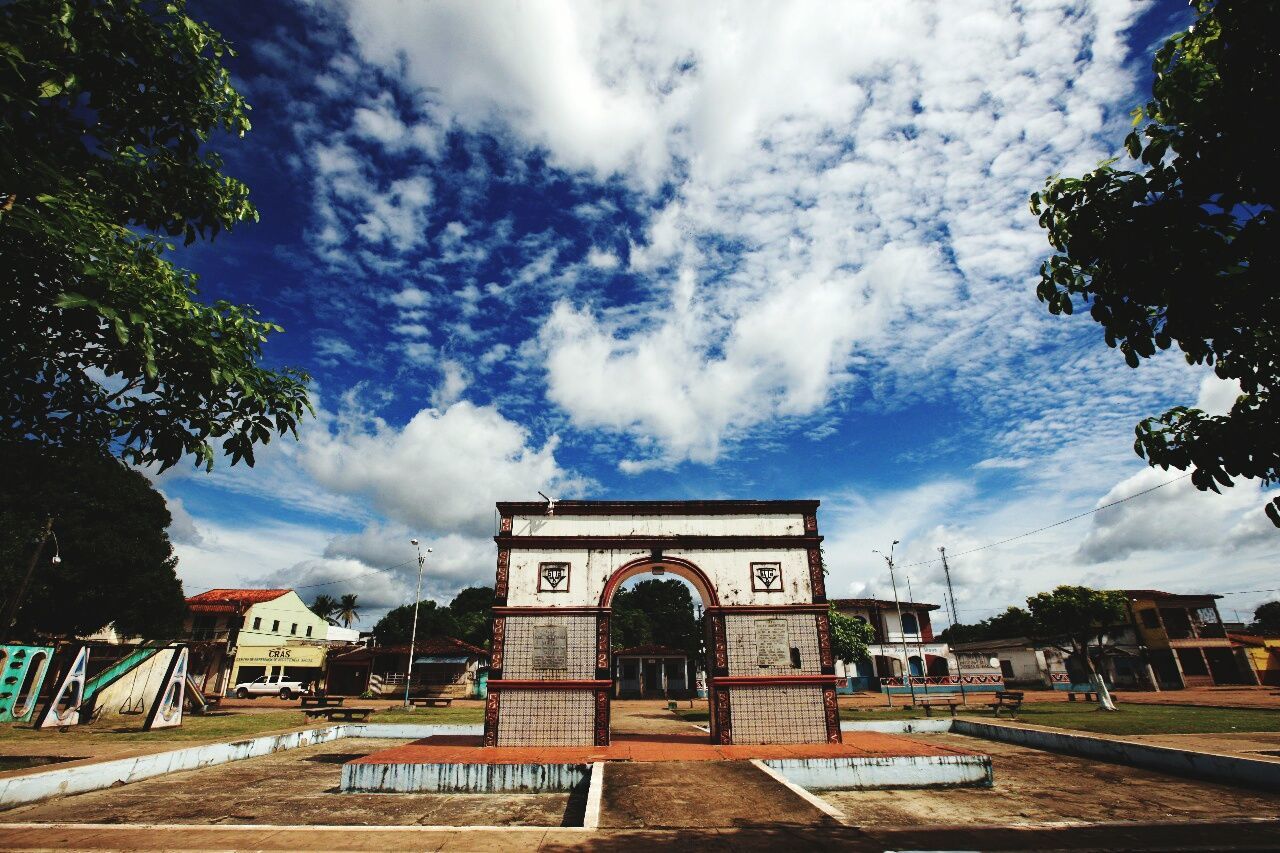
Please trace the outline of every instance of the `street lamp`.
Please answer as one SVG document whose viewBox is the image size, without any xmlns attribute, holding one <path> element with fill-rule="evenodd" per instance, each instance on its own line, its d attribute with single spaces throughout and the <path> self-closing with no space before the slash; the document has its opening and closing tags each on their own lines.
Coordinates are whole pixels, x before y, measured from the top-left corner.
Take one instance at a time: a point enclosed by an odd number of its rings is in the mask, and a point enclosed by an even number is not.
<svg viewBox="0 0 1280 853">
<path fill-rule="evenodd" d="M 903 677 L 909 689 L 913 705 L 915 704 L 914 684 L 911 679 L 909 660 L 909 653 L 903 628 L 901 607 L 896 586 L 893 555 L 895 546 L 900 543 L 900 540 L 893 540 L 889 555 L 885 555 L 881 552 L 873 549 L 873 552 L 878 554 L 884 558 L 888 565 L 894 597 L 896 610 L 899 622 L 899 631 L 903 654 Z"/>
<path fill-rule="evenodd" d="M 410 686 L 415 652 L 419 607 L 425 558 L 417 538 L 413 538 L 409 541 L 417 550 L 418 571 L 417 590 L 415 596 L 413 612 L 413 620 L 411 632 L 411 640 L 408 653 L 408 662 L 405 685 L 404 700 L 404 707 L 408 708 L 410 704 Z M 432 549 L 428 547 L 426 553 L 432 553 Z"/>
</svg>

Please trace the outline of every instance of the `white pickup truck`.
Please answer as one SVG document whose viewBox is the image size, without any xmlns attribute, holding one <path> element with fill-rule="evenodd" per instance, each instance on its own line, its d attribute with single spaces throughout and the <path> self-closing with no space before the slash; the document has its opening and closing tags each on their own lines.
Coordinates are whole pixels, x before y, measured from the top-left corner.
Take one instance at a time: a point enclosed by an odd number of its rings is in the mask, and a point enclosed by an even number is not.
<svg viewBox="0 0 1280 853">
<path fill-rule="evenodd" d="M 309 682 L 302 681 L 282 675 L 261 676 L 253 681 L 238 683 L 234 689 L 234 695 L 241 699 L 274 695 L 286 700 L 308 693 L 310 686 Z"/>
</svg>

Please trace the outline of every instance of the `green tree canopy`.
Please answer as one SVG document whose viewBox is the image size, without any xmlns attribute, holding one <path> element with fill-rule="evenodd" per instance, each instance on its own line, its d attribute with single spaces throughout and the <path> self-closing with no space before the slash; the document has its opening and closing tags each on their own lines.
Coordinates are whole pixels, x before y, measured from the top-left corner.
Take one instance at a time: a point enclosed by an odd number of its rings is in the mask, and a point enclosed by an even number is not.
<svg viewBox="0 0 1280 853">
<path fill-rule="evenodd" d="M 863 620 L 846 616 L 838 612 L 833 604 L 829 609 L 834 654 L 836 658 L 847 663 L 865 661 L 869 659 L 868 645 L 874 641 L 874 631 L 870 624 Z"/>
<path fill-rule="evenodd" d="M 359 620 L 359 614 L 358 595 L 348 593 L 342 595 L 337 602 L 335 609 L 335 618 L 343 623 L 344 627 L 350 628 L 351 624 Z"/>
<path fill-rule="evenodd" d="M 1106 686 L 1095 665 L 1093 657 L 1105 651 L 1104 637 L 1127 620 L 1124 594 L 1114 590 L 1096 590 L 1089 587 L 1062 585 L 1049 592 L 1040 593 L 1027 599 L 1028 608 L 1034 621 L 1034 636 L 1038 639 L 1053 643 L 1069 653 L 1076 664 L 1085 671 L 1098 693 L 1099 706 L 1107 710 L 1116 710 Z"/>
<path fill-rule="evenodd" d="M 682 650 L 695 659 L 699 653 L 701 633 L 695 614 L 693 598 L 689 588 L 682 580 L 641 580 L 632 587 L 619 589 L 612 600 L 611 641 L 615 647 L 622 648 L 650 643 L 655 643 Z"/>
<path fill-rule="evenodd" d="M 429 637 L 458 637 L 459 626 L 450 608 L 438 606 L 434 601 L 424 600 L 419 603 L 417 638 L 421 639 Z M 391 610 L 376 623 L 373 629 L 373 634 L 378 643 L 382 645 L 406 644 L 410 642 L 413 626 L 413 604 L 406 604 Z"/>
<path fill-rule="evenodd" d="M 938 636 L 938 640 L 951 644 L 1009 638 L 1035 636 L 1038 629 L 1034 619 L 1027 610 L 1011 605 L 1004 612 L 971 625 L 957 624 L 950 626 Z"/>
<path fill-rule="evenodd" d="M 87 451 L 0 444 L 0 561 L 0 586 L 6 597 L 15 594 L 50 517 L 54 536 L 44 547 L 17 615 L 12 636 L 32 638 L 40 635 L 66 637 L 94 632 L 113 622 L 121 635 L 165 639 L 177 636 L 186 613 L 182 585 L 175 573 L 176 562 L 166 530 L 172 520 L 163 498 L 142 475 L 111 457 Z M 50 563 L 56 547 L 61 563 Z"/>
<path fill-rule="evenodd" d="M 195 276 L 170 263 L 166 238 L 206 239 L 256 216 L 243 183 L 222 173 L 222 159 L 206 145 L 216 135 L 237 137 L 249 130 L 248 108 L 221 62 L 232 51 L 217 32 L 187 16 L 184 2 L 16 0 L 0 5 L 0 266 L 6 273 L 0 308 L 0 440 L 101 448 L 134 463 L 169 467 L 187 455 L 211 468 L 217 442 L 232 461 L 254 462 L 253 447 L 290 431 L 310 408 L 302 372 L 260 368 L 263 342 L 281 327 L 259 320 L 255 309 L 220 301 L 208 305 L 198 300 Z"/>
<path fill-rule="evenodd" d="M 1280 634 L 1280 601 L 1269 601 L 1255 608 L 1254 619 L 1250 629 L 1271 634 Z"/>
<path fill-rule="evenodd" d="M 1280 375 L 1280 290 L 1275 283 L 1280 251 L 1276 209 L 1280 196 L 1280 137 L 1263 129 L 1266 115 L 1276 115 L 1280 97 L 1276 71 L 1280 58 L 1279 0 L 1197 0 L 1199 16 L 1192 28 L 1169 39 L 1154 57 L 1152 99 L 1134 111 L 1135 130 L 1124 140 L 1128 154 L 1140 163 L 1140 171 L 1120 170 L 1109 160 L 1082 178 L 1051 178 L 1030 202 L 1056 253 L 1043 264 L 1037 294 L 1053 315 L 1086 306 L 1112 348 L 1118 346 L 1131 368 L 1176 343 L 1189 363 L 1210 365 L 1221 379 L 1238 381 L 1242 392 L 1227 415 L 1213 415 L 1181 405 L 1137 425 L 1135 450 L 1153 465 L 1193 470 L 1192 480 L 1201 491 L 1232 485 L 1236 477 L 1258 478 L 1268 485 L 1280 480 L 1280 401 L 1276 397 Z M 1280 527 L 1280 496 L 1265 508 L 1272 522 Z"/>
<path fill-rule="evenodd" d="M 334 617 L 339 608 L 339 604 L 338 600 L 327 594 L 321 594 L 316 596 L 309 608 L 315 615 L 325 620 L 331 624 L 336 624 Z"/>
<path fill-rule="evenodd" d="M 481 586 L 465 588 L 459 592 L 451 602 L 449 608 L 457 625 L 456 637 L 477 646 L 488 647 L 491 637 L 491 610 L 495 600 L 495 591 L 493 587 Z"/>
</svg>

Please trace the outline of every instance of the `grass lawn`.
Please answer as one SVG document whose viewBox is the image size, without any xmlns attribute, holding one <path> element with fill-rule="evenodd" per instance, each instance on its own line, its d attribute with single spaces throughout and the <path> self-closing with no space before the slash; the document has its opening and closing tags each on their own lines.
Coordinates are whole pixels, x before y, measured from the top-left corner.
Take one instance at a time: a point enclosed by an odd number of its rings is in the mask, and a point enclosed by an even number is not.
<svg viewBox="0 0 1280 853">
<path fill-rule="evenodd" d="M 242 713 L 226 712 L 203 716 L 187 714 L 181 727 L 145 732 L 141 730 L 145 718 L 115 718 L 108 723 L 74 727 L 64 733 L 55 730 L 37 731 L 28 724 L 0 724 L 0 741 L 26 740 L 35 744 L 46 737 L 49 743 L 79 741 L 125 740 L 144 744 L 149 741 L 203 741 L 230 740 L 250 737 L 267 732 L 323 725 L 324 720 L 308 721 L 298 710 L 281 710 L 258 713 Z M 483 723 L 483 710 L 479 708 L 424 708 L 411 710 L 380 710 L 370 716 L 370 722 L 381 723 L 461 724 Z"/>
<path fill-rule="evenodd" d="M 1218 708 L 1184 705 L 1120 704 L 1120 710 L 1114 713 L 1100 711 L 1093 704 L 1053 702 L 1030 702 L 1023 705 L 1019 718 L 1021 722 L 1097 733 L 1118 735 L 1249 732 L 1280 732 L 1280 711 Z M 878 709 L 841 708 L 841 720 L 858 721 L 925 719 L 923 710 L 901 707 Z M 686 721 L 704 723 L 709 719 L 706 711 L 681 710 L 676 712 Z M 972 717 L 991 717 L 989 710 L 977 703 L 968 712 Z M 935 709 L 934 718 L 945 718 L 948 713 L 945 709 Z"/>
</svg>

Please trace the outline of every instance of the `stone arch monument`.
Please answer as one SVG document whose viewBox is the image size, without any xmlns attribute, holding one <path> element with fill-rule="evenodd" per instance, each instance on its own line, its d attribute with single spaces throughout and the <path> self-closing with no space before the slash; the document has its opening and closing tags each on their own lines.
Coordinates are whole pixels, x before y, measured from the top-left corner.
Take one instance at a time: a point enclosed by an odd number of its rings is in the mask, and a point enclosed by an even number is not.
<svg viewBox="0 0 1280 853">
<path fill-rule="evenodd" d="M 609 626 L 612 597 L 626 579 L 658 569 L 689 580 L 702 598 L 706 617 L 712 743 L 840 743 L 834 663 L 816 516 L 817 500 L 771 501 L 722 500 L 718 501 L 579 501 L 498 503 L 500 516 L 491 669 L 485 715 L 485 744 L 493 746 L 608 745 L 612 663 Z"/>
</svg>

